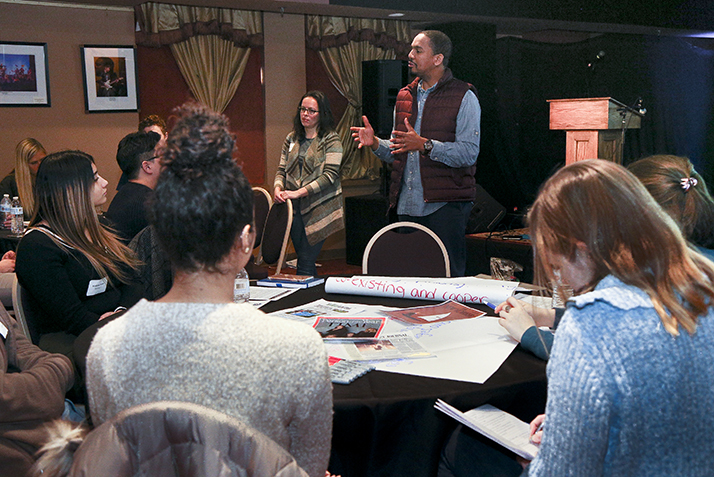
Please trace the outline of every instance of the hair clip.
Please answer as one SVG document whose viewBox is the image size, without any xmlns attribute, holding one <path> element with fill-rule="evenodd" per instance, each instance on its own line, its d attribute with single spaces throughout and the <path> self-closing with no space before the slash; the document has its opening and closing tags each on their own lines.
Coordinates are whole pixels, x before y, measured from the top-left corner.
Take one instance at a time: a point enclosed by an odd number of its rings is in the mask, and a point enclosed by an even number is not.
<svg viewBox="0 0 714 477">
<path fill-rule="evenodd" d="M 686 193 L 690 188 L 691 187 L 696 186 L 698 182 L 696 178 L 690 177 L 688 178 L 682 178 L 680 182 L 680 184 L 682 188 Z"/>
</svg>

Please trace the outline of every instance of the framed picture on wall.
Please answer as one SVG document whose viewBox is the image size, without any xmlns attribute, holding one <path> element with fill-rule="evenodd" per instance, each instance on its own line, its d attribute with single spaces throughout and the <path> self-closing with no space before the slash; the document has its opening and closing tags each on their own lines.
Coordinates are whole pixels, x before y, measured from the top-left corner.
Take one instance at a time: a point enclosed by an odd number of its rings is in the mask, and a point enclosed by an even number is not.
<svg viewBox="0 0 714 477">
<path fill-rule="evenodd" d="M 0 41 L 0 106 L 21 107 L 50 107 L 50 96 L 47 51 L 47 43 L 28 43 Z"/>
<path fill-rule="evenodd" d="M 136 52 L 134 46 L 112 46 L 86 45 L 81 48 L 81 57 L 84 81 L 85 111 L 89 113 L 114 112 L 126 112 L 137 111 L 139 107 L 137 89 Z"/>
</svg>

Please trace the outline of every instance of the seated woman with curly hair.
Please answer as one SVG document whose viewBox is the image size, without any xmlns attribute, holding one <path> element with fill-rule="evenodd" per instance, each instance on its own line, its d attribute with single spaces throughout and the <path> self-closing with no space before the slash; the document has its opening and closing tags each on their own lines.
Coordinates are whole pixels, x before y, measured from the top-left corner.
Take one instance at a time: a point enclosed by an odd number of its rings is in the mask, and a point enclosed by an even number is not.
<svg viewBox="0 0 714 477">
<path fill-rule="evenodd" d="M 87 386 L 91 411 L 95 424 L 101 424 L 123 410 L 139 404 L 164 400 L 177 400 L 204 405 L 235 417 L 267 435 L 293 455 L 298 463 L 312 477 L 324 477 L 330 453 L 332 418 L 332 394 L 325 348 L 317 332 L 307 325 L 266 315 L 249 304 L 232 303 L 235 277 L 252 255 L 254 239 L 252 188 L 233 159 L 234 140 L 225 117 L 200 105 L 187 104 L 177 110 L 178 121 L 169 136 L 163 158 L 165 165 L 148 212 L 157 237 L 169 257 L 174 273 L 173 285 L 167 294 L 155 302 L 141 301 L 125 314 L 100 329 L 93 341 L 87 357 Z"/>
</svg>

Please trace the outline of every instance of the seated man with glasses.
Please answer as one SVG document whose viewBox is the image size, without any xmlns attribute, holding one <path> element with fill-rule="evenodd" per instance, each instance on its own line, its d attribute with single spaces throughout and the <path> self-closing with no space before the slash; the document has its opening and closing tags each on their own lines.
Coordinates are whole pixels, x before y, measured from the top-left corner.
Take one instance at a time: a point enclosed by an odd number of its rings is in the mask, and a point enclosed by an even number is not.
<svg viewBox="0 0 714 477">
<path fill-rule="evenodd" d="M 160 151 L 160 135 L 154 132 L 136 132 L 128 135 L 121 140 L 118 147 L 116 158 L 121 170 L 130 179 L 116 194 L 106 214 L 110 226 L 117 231 L 120 238 L 127 245 L 135 235 L 148 225 L 145 209 L 145 202 L 155 189 L 161 170 Z"/>
</svg>

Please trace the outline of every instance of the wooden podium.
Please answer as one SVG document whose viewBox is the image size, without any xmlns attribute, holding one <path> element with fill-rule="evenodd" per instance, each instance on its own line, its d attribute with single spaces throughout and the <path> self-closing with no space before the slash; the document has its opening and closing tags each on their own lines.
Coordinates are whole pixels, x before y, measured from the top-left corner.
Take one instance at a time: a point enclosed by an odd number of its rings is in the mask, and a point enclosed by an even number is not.
<svg viewBox="0 0 714 477">
<path fill-rule="evenodd" d="M 586 159 L 597 158 L 605 159 L 622 164 L 622 149 L 625 129 L 639 129 L 641 125 L 641 119 L 643 115 L 631 108 L 609 97 L 598 98 L 564 99 L 550 100 L 550 130 L 566 130 L 566 164 Z"/>
</svg>

